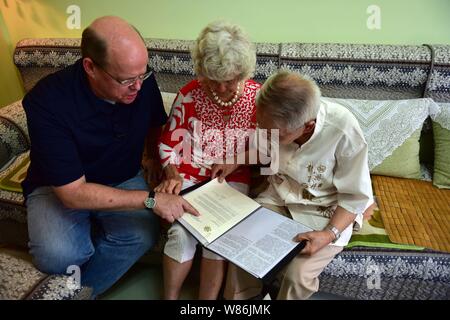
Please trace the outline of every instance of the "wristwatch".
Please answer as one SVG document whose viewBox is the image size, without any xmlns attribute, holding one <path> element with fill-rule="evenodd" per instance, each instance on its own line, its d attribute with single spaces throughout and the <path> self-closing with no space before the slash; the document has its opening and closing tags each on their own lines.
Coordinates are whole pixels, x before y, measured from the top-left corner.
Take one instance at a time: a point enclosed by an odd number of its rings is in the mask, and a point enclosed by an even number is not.
<svg viewBox="0 0 450 320">
<path fill-rule="evenodd" d="M 150 191 L 147 198 L 145 199 L 144 204 L 147 209 L 152 209 L 156 206 L 155 193 L 153 190 L 151 191 Z"/>
<path fill-rule="evenodd" d="M 334 243 L 340 238 L 341 234 L 341 232 L 334 226 L 330 224 L 328 224 L 325 229 L 326 229 L 330 231 L 335 235 L 335 239 L 331 242 Z"/>
</svg>

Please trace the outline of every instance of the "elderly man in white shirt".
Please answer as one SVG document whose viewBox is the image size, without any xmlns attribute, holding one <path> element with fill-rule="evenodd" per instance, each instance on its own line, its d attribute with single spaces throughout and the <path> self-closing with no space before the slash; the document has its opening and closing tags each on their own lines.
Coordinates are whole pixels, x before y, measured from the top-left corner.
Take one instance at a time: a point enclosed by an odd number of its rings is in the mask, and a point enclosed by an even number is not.
<svg viewBox="0 0 450 320">
<path fill-rule="evenodd" d="M 319 275 L 331 260 L 340 252 L 350 239 L 353 228 L 361 228 L 363 212 L 373 203 L 371 183 L 368 162 L 367 144 L 356 119 L 344 106 L 320 100 L 320 90 L 315 82 L 290 71 L 280 71 L 268 79 L 261 88 L 256 101 L 258 127 L 264 129 L 278 129 L 279 141 L 278 152 L 272 152 L 278 159 L 272 158 L 272 165 L 276 163 L 279 167 L 277 172 L 268 178 L 269 187 L 256 198 L 262 205 L 294 219 L 311 227 L 314 231 L 297 235 L 295 241 L 307 240 L 306 247 L 289 264 L 280 275 L 281 285 L 277 299 L 307 299 L 319 289 Z M 225 294 L 226 299 L 246 299 L 256 294 L 260 287 L 255 278 L 233 267 L 229 273 Z M 213 175 L 222 179 L 240 165 L 216 165 L 213 169 Z"/>
</svg>

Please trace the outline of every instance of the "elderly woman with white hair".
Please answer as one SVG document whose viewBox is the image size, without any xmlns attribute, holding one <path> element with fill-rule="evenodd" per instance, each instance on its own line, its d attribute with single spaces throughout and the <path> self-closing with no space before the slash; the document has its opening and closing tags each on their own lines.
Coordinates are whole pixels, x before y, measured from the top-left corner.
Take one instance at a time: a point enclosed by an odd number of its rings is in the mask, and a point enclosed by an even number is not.
<svg viewBox="0 0 450 320">
<path fill-rule="evenodd" d="M 197 78 L 186 85 L 180 90 L 173 104 L 170 117 L 161 138 L 159 146 L 161 160 L 164 170 L 164 179 L 154 191 L 178 194 L 182 189 L 211 178 L 211 165 L 248 149 L 248 135 L 256 126 L 255 98 L 260 85 L 250 79 L 254 72 L 256 61 L 255 48 L 240 27 L 221 21 L 210 24 L 202 30 L 192 51 L 192 56 Z M 165 299 L 177 299 L 184 281 L 191 268 L 197 242 L 179 223 L 175 222 L 168 231 L 168 240 L 164 249 L 163 263 Z M 216 299 L 222 284 L 226 267 L 225 261 L 219 256 L 203 248 L 203 254 L 201 265 L 199 299 Z M 236 189 L 247 194 L 250 180 L 250 172 L 248 167 L 243 167 L 227 177 L 229 184 Z M 179 134 L 184 136 L 180 142 Z"/>
</svg>

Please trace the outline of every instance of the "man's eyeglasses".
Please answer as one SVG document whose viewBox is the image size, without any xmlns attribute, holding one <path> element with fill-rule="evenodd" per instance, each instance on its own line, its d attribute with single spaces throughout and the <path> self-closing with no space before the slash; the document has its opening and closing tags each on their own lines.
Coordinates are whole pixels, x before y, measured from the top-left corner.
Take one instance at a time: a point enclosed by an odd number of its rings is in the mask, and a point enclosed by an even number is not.
<svg viewBox="0 0 450 320">
<path fill-rule="evenodd" d="M 122 80 L 118 80 L 97 63 L 93 60 L 91 59 L 96 66 L 98 67 L 110 77 L 122 86 L 129 87 L 135 84 L 138 80 L 143 81 L 150 77 L 150 76 L 153 73 L 148 65 L 145 73 L 138 76 L 134 78 Z"/>
</svg>

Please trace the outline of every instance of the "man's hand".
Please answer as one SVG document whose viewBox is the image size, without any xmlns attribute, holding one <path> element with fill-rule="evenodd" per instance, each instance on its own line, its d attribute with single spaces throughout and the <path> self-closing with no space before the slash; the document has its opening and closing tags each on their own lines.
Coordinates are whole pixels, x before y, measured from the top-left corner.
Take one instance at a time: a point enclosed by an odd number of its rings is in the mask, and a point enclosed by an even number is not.
<svg viewBox="0 0 450 320">
<path fill-rule="evenodd" d="M 211 179 L 216 179 L 214 178 L 218 177 L 219 182 L 222 183 L 226 177 L 237 169 L 240 165 L 238 164 L 215 164 L 212 166 L 211 173 Z"/>
<path fill-rule="evenodd" d="M 159 184 L 154 190 L 155 192 L 159 192 L 172 194 L 177 195 L 179 194 L 182 188 L 183 183 L 183 179 L 180 176 L 166 179 Z"/>
<path fill-rule="evenodd" d="M 330 244 L 334 239 L 334 234 L 330 231 L 324 230 L 322 231 L 314 231 L 298 234 L 294 239 L 294 241 L 299 242 L 304 241 L 302 240 L 307 240 L 306 246 L 299 254 L 307 255 L 311 256 L 317 252 L 321 249 Z"/>
<path fill-rule="evenodd" d="M 159 216 L 170 223 L 172 223 L 177 219 L 181 217 L 185 212 L 189 213 L 195 216 L 199 216 L 201 214 L 184 199 L 181 196 L 165 193 L 156 192 L 155 197 L 156 205 L 153 210 L 158 216 Z"/>
<path fill-rule="evenodd" d="M 142 165 L 144 172 L 144 177 L 148 184 L 150 189 L 154 189 L 158 185 L 162 178 L 162 167 L 159 160 L 148 158 L 142 160 Z"/>
</svg>

